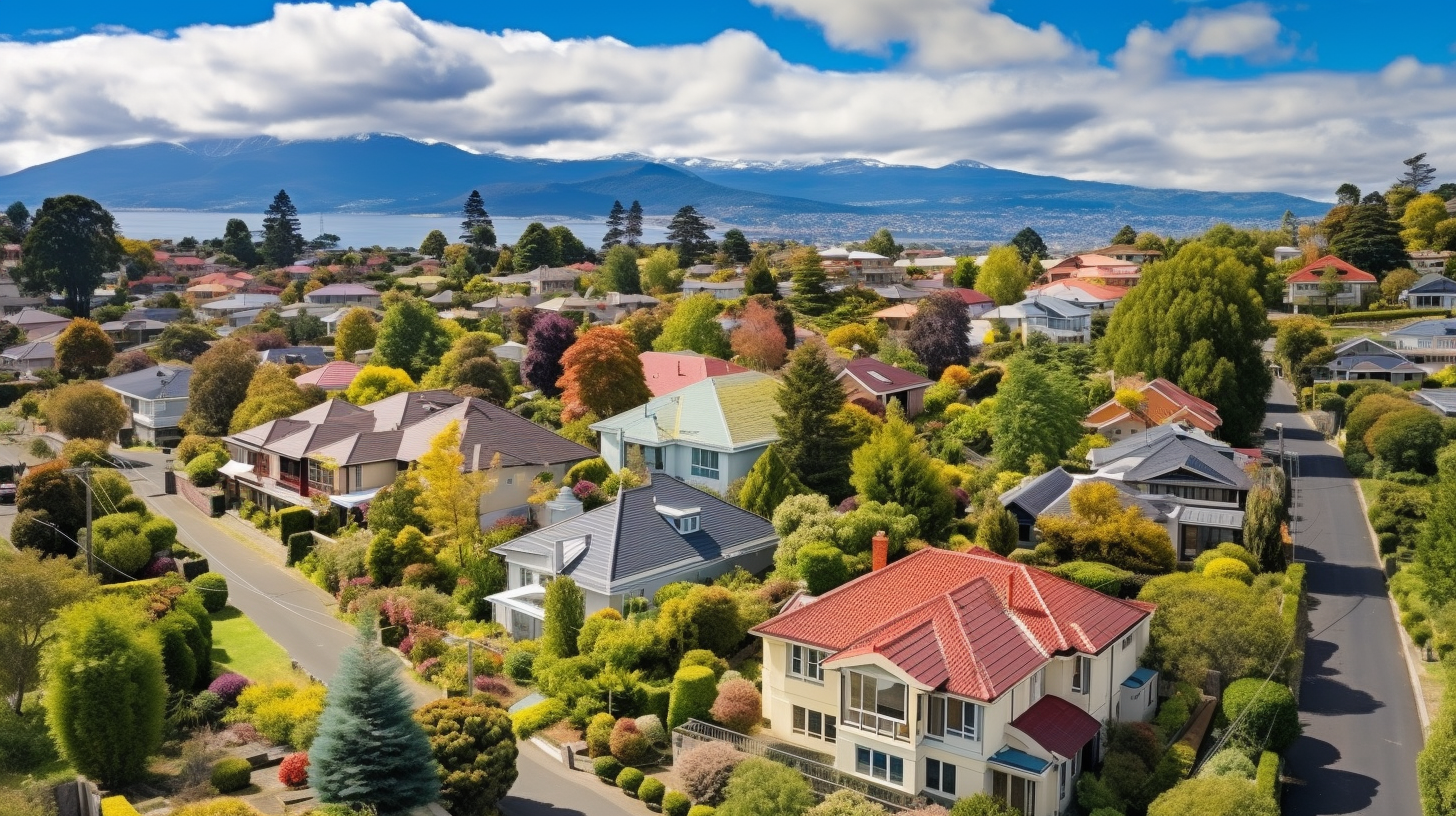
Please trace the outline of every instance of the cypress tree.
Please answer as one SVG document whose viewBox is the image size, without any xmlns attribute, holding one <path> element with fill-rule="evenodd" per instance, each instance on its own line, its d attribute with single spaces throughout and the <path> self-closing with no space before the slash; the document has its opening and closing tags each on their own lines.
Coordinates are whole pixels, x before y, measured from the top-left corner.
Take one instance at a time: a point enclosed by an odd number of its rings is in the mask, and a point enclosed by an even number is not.
<svg viewBox="0 0 1456 816">
<path fill-rule="evenodd" d="M 838 414 L 845 402 L 845 393 L 829 364 L 823 343 L 812 342 L 803 344 L 793 352 L 780 389 L 776 397 L 780 410 L 774 419 L 780 438 L 777 446 L 787 469 L 798 476 L 805 486 L 816 492 L 824 493 L 837 502 L 849 494 L 850 430 Z"/>
<path fill-rule="evenodd" d="M 300 231 L 300 224 L 296 208 L 285 190 L 280 190 L 265 213 L 264 224 L 264 240 L 260 251 L 264 259 L 275 266 L 280 267 L 291 265 L 304 250 L 305 243 Z"/>
<path fill-rule="evenodd" d="M 340 668 L 328 693 L 317 737 L 310 750 L 309 783 L 318 793 L 320 802 L 371 806 L 383 813 L 403 812 L 433 802 L 439 795 L 440 783 L 429 741 L 421 726 L 412 718 L 412 706 L 406 689 L 398 676 L 398 662 L 380 645 L 374 617 L 361 615 L 357 644 L 342 654 Z"/>
<path fill-rule="evenodd" d="M 1358 268 L 1378 276 L 1408 264 L 1405 246 L 1400 236 L 1400 225 L 1391 217 L 1385 204 L 1363 204 L 1354 208 L 1344 222 L 1342 229 L 1331 241 L 1330 250 L 1333 254 Z"/>
<path fill-rule="evenodd" d="M 570 576 L 558 576 L 547 583 L 544 604 L 544 615 L 543 632 L 540 642 L 541 654 L 558 657 L 571 657 L 577 654 L 577 640 L 584 621 L 584 593 Z"/>
<path fill-rule="evenodd" d="M 997 498 L 993 496 L 987 499 L 977 527 L 975 544 L 1003 556 L 1008 555 L 1015 550 L 1018 544 L 1018 528 L 1015 516 L 999 502 Z"/>
<path fill-rule="evenodd" d="M 634 199 L 626 215 L 624 228 L 625 243 L 633 247 L 640 245 L 643 234 L 643 223 L 644 213 L 639 201 Z"/>
<path fill-rule="evenodd" d="M 601 247 L 603 253 L 607 253 L 613 248 L 621 244 L 625 234 L 623 228 L 625 221 L 626 213 L 620 200 L 615 200 L 612 208 L 605 222 L 607 229 L 604 235 Z"/>
<path fill-rule="evenodd" d="M 853 453 L 851 482 L 861 502 L 896 503 L 919 520 L 922 533 L 928 538 L 942 538 L 954 512 L 954 500 L 944 479 L 922 440 L 916 439 L 915 428 L 905 420 L 898 404 L 892 404 L 882 425 L 876 429 L 867 442 Z"/>
<path fill-rule="evenodd" d="M 831 301 L 825 285 L 827 279 L 822 266 L 822 260 L 816 250 L 811 247 L 796 252 L 791 260 L 792 280 L 792 295 L 790 299 L 791 304 L 796 311 L 809 316 L 818 316 L 829 310 Z"/>
<path fill-rule="evenodd" d="M 747 474 L 738 495 L 737 504 L 744 509 L 771 520 L 777 506 L 790 496 L 805 494 L 811 492 L 787 466 L 779 453 L 777 442 L 767 448 Z"/>
<path fill-rule="evenodd" d="M 746 271 L 745 290 L 745 295 L 769 295 L 777 299 L 779 297 L 778 290 L 778 281 L 770 266 L 768 257 L 766 253 L 759 253 L 752 258 Z"/>
</svg>

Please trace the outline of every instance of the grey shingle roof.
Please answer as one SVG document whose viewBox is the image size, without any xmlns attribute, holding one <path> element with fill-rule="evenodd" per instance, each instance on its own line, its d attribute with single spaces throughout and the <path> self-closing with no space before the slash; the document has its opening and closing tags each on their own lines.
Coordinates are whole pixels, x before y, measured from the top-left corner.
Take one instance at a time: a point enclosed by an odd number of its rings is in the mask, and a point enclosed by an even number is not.
<svg viewBox="0 0 1456 816">
<path fill-rule="evenodd" d="M 1074 482 L 1072 477 L 1064 468 L 1059 467 L 1040 475 L 1007 492 L 999 498 L 1004 506 L 1016 505 L 1032 516 L 1042 515 L 1050 505 L 1070 490 Z"/>
<path fill-rule="evenodd" d="M 545 556 L 553 552 L 555 542 L 590 535 L 587 548 L 561 571 L 595 591 L 608 592 L 637 576 L 680 563 L 712 563 L 725 552 L 757 541 L 766 546 L 777 545 L 771 522 L 663 474 L 655 474 L 652 484 L 620 492 L 615 502 L 512 540 L 496 549 Z M 683 535 L 655 509 L 660 505 L 677 508 L 700 507 L 700 531 Z"/>
<path fill-rule="evenodd" d="M 281 363 L 285 364 L 294 363 L 310 366 L 321 366 L 333 359 L 319 346 L 295 346 L 286 348 L 274 349 L 268 349 L 260 352 L 260 356 L 263 362 Z"/>
<path fill-rule="evenodd" d="M 188 396 L 188 391 L 192 369 L 183 367 L 169 366 L 156 366 L 138 371 L 103 379 L 102 384 L 115 391 L 146 400 L 169 399 Z"/>
</svg>

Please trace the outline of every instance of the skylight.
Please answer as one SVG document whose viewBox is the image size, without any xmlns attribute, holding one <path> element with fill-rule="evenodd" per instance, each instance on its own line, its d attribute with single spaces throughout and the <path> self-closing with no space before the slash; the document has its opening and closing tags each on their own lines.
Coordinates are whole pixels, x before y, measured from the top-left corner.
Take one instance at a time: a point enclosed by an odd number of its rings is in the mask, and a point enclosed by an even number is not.
<svg viewBox="0 0 1456 816">
<path fill-rule="evenodd" d="M 888 384 L 892 383 L 890 379 L 877 371 L 870 371 L 867 372 L 869 376 L 879 381 Z"/>
</svg>

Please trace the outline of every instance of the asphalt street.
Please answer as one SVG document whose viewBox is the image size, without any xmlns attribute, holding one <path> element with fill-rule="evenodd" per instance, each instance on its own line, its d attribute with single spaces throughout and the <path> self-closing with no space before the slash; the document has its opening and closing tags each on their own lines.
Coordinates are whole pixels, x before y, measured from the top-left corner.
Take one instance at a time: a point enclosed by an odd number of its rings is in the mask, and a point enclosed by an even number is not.
<svg viewBox="0 0 1456 816">
<path fill-rule="evenodd" d="M 1304 732 L 1287 754 L 1284 815 L 1313 816 L 1320 814 L 1420 814 L 1415 759 L 1424 742 L 1399 634 L 1353 480 L 1337 447 L 1328 443 L 1296 412 L 1291 392 L 1283 381 L 1277 381 L 1268 408 L 1266 445 L 1275 445 L 1274 424 L 1284 423 L 1286 450 L 1300 457 L 1300 478 L 1295 480 L 1294 531 L 1297 561 L 1307 562 L 1311 631 L 1306 647 L 1300 706 Z"/>
</svg>

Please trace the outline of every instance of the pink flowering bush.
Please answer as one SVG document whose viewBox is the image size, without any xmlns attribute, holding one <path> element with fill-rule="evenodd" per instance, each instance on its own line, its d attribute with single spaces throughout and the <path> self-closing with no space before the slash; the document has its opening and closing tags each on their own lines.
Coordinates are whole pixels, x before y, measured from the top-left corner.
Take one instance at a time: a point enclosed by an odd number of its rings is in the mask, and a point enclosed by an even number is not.
<svg viewBox="0 0 1456 816">
<path fill-rule="evenodd" d="M 143 570 L 141 577 L 145 579 L 158 578 L 170 574 L 174 574 L 178 571 L 176 562 L 173 558 L 166 556 L 161 556 L 150 561 Z"/>
<path fill-rule="evenodd" d="M 758 725 L 762 718 L 762 698 L 756 686 L 750 681 L 739 679 L 732 679 L 723 682 L 719 685 L 717 697 L 710 710 L 711 716 L 718 722 L 728 728 L 745 734 Z"/>
<path fill-rule="evenodd" d="M 230 707 L 236 704 L 238 695 L 246 688 L 252 684 L 250 680 L 242 675 L 228 671 L 214 679 L 209 685 L 207 690 L 218 696 L 226 706 Z"/>
<path fill-rule="evenodd" d="M 475 679 L 475 690 L 480 693 L 488 694 L 503 698 L 509 694 L 509 690 L 506 684 L 501 680 L 497 678 L 489 676 L 477 676 Z"/>
</svg>

